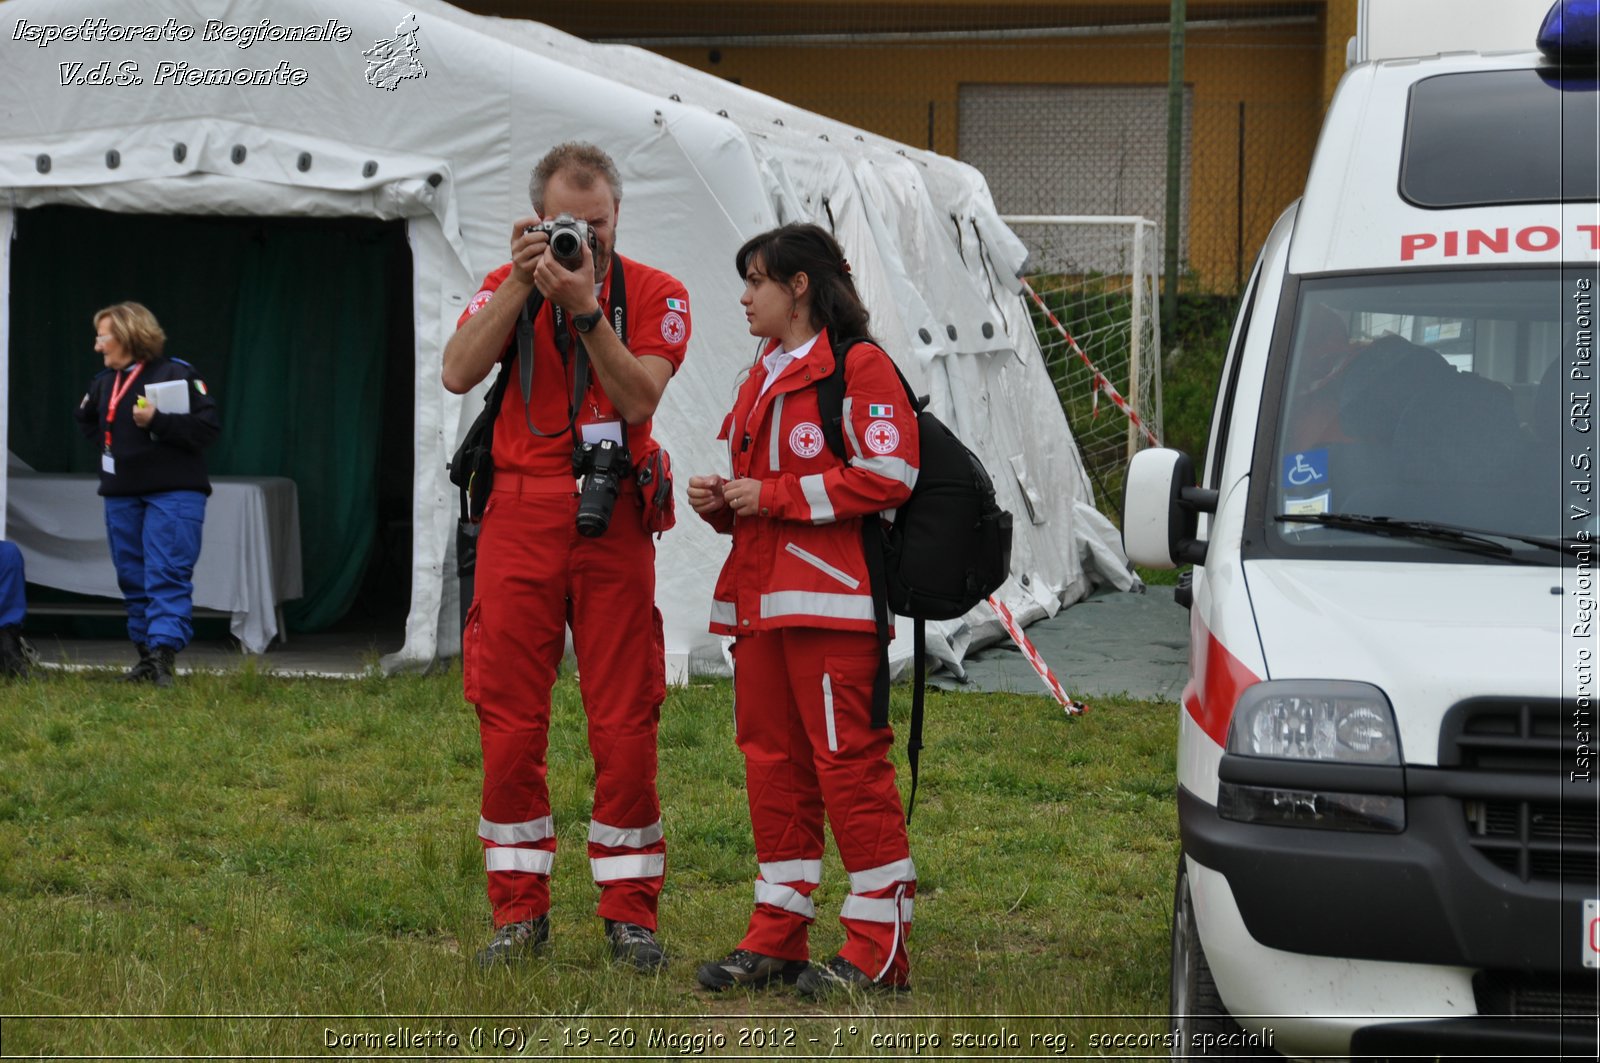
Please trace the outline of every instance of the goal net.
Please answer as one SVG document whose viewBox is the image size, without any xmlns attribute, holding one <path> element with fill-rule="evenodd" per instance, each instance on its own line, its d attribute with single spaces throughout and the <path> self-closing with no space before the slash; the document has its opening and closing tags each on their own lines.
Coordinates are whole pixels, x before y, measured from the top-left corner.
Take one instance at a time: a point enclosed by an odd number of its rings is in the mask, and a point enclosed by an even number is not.
<svg viewBox="0 0 1600 1063">
<path fill-rule="evenodd" d="M 1024 296 L 1050 373 L 1103 512 L 1118 512 L 1123 471 L 1133 452 L 1162 438 L 1159 314 L 1160 245 L 1155 223 L 1145 218 L 1118 216 L 1016 216 L 1003 219 L 1029 249 Z"/>
</svg>

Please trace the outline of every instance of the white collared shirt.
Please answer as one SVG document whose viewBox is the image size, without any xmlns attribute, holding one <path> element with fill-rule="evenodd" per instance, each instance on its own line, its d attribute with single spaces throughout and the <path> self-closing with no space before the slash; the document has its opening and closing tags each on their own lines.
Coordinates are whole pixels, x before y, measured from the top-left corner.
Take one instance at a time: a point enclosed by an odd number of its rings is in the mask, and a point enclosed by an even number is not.
<svg viewBox="0 0 1600 1063">
<path fill-rule="evenodd" d="M 764 357 L 763 363 L 766 369 L 766 374 L 760 394 L 764 394 L 791 363 L 805 357 L 813 347 L 820 333 L 814 335 L 792 352 L 780 345 Z"/>
</svg>

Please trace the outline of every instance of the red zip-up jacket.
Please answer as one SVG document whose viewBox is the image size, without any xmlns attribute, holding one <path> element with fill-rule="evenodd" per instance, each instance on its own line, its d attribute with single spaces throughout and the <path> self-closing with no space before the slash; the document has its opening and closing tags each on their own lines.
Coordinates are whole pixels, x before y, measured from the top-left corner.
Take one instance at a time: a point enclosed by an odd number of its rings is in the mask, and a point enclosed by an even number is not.
<svg viewBox="0 0 1600 1063">
<path fill-rule="evenodd" d="M 733 479 L 761 479 L 760 515 L 737 519 L 726 507 L 704 516 L 719 531 L 732 534 L 733 545 L 714 592 L 710 630 L 717 634 L 744 635 L 782 627 L 808 627 L 875 632 L 871 591 L 861 540 L 861 522 L 905 503 L 916 481 L 919 450 L 916 414 L 886 352 L 871 343 L 856 343 L 846 362 L 842 426 L 849 460 L 841 460 L 825 442 L 815 382 L 834 370 L 834 356 L 825 330 L 804 357 L 788 364 L 771 387 L 762 394 L 766 371 L 760 358 L 741 387 L 718 438 L 728 441 Z"/>
</svg>

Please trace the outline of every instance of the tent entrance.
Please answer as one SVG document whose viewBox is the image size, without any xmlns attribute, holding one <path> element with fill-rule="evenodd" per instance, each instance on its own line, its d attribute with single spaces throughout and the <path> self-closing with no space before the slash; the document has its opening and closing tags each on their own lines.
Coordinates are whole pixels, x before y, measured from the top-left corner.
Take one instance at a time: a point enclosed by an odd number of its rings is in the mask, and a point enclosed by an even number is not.
<svg viewBox="0 0 1600 1063">
<path fill-rule="evenodd" d="M 168 333 L 166 353 L 196 365 L 219 406 L 223 434 L 207 454 L 213 475 L 289 476 L 298 487 L 305 596 L 284 606 L 290 632 L 362 629 L 385 651 L 402 643 L 411 587 L 414 338 L 412 320 L 412 263 L 404 222 L 351 218 L 233 217 L 121 214 L 64 205 L 17 211 L 10 283 L 10 451 L 44 472 L 94 472 L 99 455 L 70 416 L 101 361 L 92 348 L 94 310 L 125 299 L 146 304 Z"/>
</svg>

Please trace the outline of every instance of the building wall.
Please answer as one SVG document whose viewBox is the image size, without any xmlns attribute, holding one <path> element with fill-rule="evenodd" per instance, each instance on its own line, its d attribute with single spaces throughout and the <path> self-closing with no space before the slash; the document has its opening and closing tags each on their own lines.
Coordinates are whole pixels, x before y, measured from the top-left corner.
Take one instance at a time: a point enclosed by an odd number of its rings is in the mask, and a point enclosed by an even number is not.
<svg viewBox="0 0 1600 1063">
<path fill-rule="evenodd" d="M 960 98 L 964 87 L 992 85 L 1165 86 L 1168 80 L 1170 4 L 1094 1 L 976 4 L 955 0 L 874 0 L 801 6 L 710 0 L 648 4 L 622 0 L 608 5 L 466 0 L 466 8 L 535 19 L 589 39 L 635 42 L 695 68 L 903 142 L 960 157 Z M 1188 0 L 1184 76 L 1193 123 L 1188 135 L 1186 254 L 1191 289 L 1234 291 L 1275 218 L 1302 189 L 1322 114 L 1343 69 L 1346 39 L 1354 33 L 1357 0 L 1235 0 L 1223 3 Z M 1056 147 L 1055 166 L 1108 165 L 1104 159 L 1084 161 L 1065 138 Z M 1132 136 L 1166 138 L 1164 128 L 1129 131 Z M 1072 202 L 1061 202 L 1052 213 L 1081 213 Z"/>
</svg>

